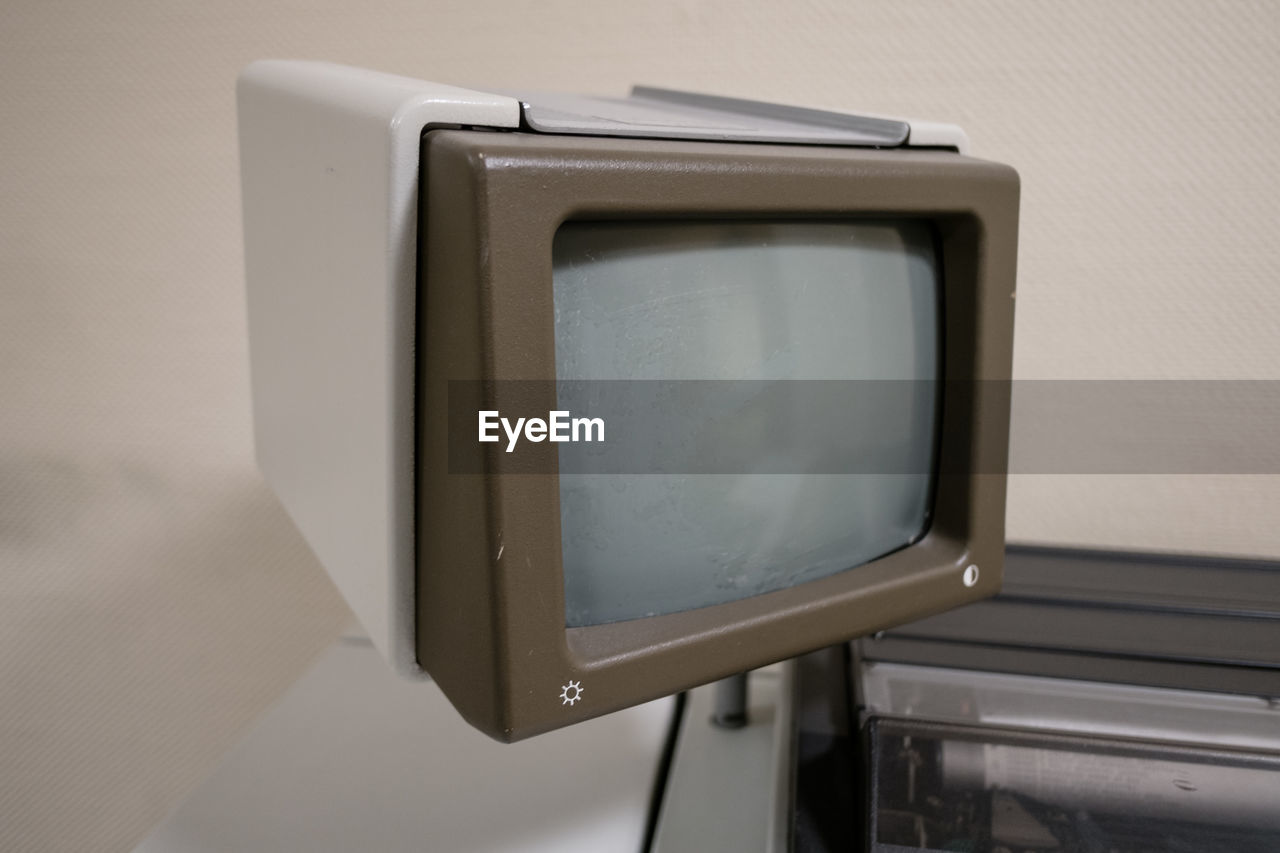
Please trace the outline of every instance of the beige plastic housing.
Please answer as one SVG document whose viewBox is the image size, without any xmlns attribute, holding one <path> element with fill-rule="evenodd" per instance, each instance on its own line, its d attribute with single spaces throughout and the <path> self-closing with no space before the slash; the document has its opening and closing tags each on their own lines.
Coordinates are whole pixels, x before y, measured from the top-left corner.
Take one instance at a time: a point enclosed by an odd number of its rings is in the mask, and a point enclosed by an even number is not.
<svg viewBox="0 0 1280 853">
<path fill-rule="evenodd" d="M 325 63 L 261 60 L 244 69 L 237 88 L 255 446 L 258 464 L 284 506 L 378 648 L 405 675 L 421 677 L 414 653 L 413 478 L 413 363 L 419 147 L 424 127 L 440 125 L 517 126 L 520 106 L 515 99 Z"/>
</svg>

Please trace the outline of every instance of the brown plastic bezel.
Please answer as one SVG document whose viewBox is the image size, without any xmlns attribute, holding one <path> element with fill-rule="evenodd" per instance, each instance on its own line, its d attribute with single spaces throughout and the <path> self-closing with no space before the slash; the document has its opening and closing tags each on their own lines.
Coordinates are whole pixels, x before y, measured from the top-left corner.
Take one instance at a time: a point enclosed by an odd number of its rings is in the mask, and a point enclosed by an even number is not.
<svg viewBox="0 0 1280 853">
<path fill-rule="evenodd" d="M 417 657 L 466 720 L 499 740 L 520 739 L 987 597 L 999 590 L 1002 564 L 1019 186 L 1014 169 L 945 152 L 578 137 L 434 129 L 423 138 L 418 305 L 417 636 Z M 938 475 L 931 524 L 921 541 L 852 570 L 783 590 L 686 612 L 593 626 L 565 628 L 557 475 L 513 473 L 511 457 L 495 444 L 475 444 L 475 474 L 450 473 L 448 419 L 450 380 L 554 380 L 552 241 L 559 226 L 569 220 L 771 219 L 851 219 L 864 217 L 929 219 L 937 236 L 943 285 L 943 373 Z M 485 408 L 515 409 L 502 384 L 485 384 Z M 567 705 L 561 691 L 571 681 L 581 685 L 580 700 Z M 980 567 L 975 586 L 961 579 L 970 564 Z"/>
</svg>

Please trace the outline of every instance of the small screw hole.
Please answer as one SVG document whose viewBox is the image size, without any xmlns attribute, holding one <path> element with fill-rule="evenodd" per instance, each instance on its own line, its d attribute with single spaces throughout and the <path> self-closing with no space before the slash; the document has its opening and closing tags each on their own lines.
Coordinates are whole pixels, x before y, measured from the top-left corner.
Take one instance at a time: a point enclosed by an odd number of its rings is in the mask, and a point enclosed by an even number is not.
<svg viewBox="0 0 1280 853">
<path fill-rule="evenodd" d="M 979 578 L 979 567 L 975 564 L 970 564 L 965 570 L 963 576 L 963 582 L 966 587 L 971 587 L 975 586 Z"/>
</svg>

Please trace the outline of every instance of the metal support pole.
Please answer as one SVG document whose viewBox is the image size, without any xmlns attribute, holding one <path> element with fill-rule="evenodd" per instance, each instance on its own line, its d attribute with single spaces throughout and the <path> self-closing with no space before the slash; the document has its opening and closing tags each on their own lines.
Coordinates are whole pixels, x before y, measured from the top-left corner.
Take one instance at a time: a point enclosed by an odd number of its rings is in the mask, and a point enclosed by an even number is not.
<svg viewBox="0 0 1280 853">
<path fill-rule="evenodd" d="M 713 712 L 711 721 L 715 726 L 725 729 L 738 729 L 747 726 L 748 690 L 748 673 L 742 673 L 719 680 L 715 685 Z"/>
</svg>

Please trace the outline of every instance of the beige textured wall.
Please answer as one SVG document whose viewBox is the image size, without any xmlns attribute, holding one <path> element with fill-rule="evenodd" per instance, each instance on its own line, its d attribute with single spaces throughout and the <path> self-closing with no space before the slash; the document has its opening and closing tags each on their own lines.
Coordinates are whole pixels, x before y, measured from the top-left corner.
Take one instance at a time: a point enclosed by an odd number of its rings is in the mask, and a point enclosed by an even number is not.
<svg viewBox="0 0 1280 853">
<path fill-rule="evenodd" d="M 1280 216 L 1280 5 L 1268 2 L 793 2 L 261 2 L 64 2 L 9 0 L 0 6 L 0 850 L 125 850 L 175 803 L 252 717 L 340 627 L 346 612 L 252 470 L 232 83 L 239 68 L 255 57 L 323 58 L 480 88 L 488 85 L 619 93 L 634 82 L 952 120 L 968 128 L 977 154 L 1015 164 L 1023 176 L 1024 210 L 1016 360 L 1021 377 L 1280 377 L 1280 260 L 1273 235 Z M 1272 476 L 1018 478 L 1011 491 L 1010 534 L 1019 539 L 1280 556 L 1280 482 Z"/>
</svg>

